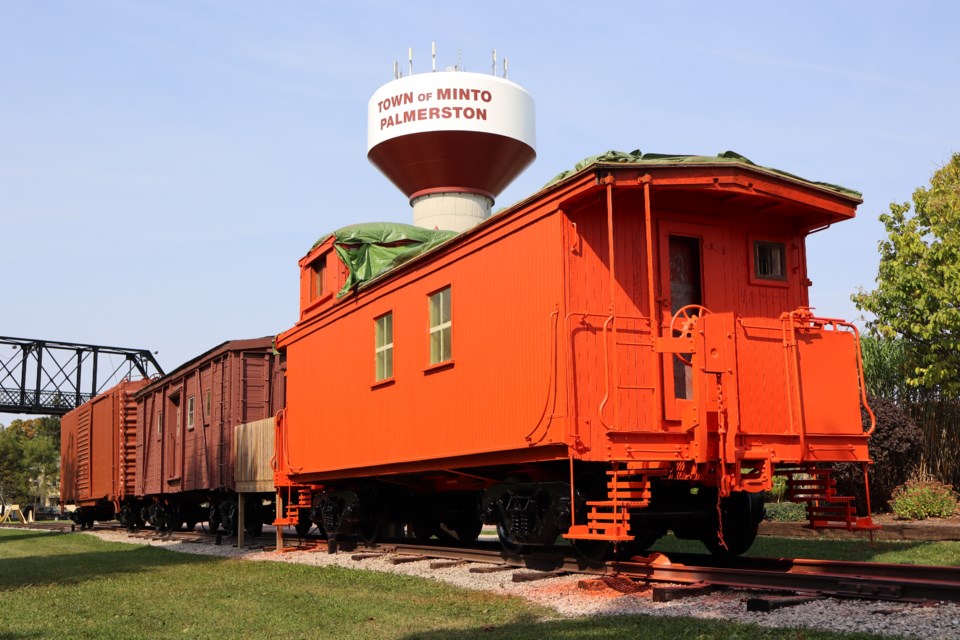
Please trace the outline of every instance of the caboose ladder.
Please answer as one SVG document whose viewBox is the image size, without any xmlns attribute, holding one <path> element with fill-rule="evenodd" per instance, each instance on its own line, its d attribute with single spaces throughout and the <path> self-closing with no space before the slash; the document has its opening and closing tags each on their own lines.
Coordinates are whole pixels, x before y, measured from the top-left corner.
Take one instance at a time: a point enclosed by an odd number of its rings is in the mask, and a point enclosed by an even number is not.
<svg viewBox="0 0 960 640">
<path fill-rule="evenodd" d="M 310 488 L 303 489 L 292 487 L 288 487 L 288 499 L 285 505 L 283 517 L 277 517 L 273 523 L 276 526 L 296 526 L 300 521 L 300 513 L 302 509 L 310 509 L 312 506 L 312 497 Z"/>
<path fill-rule="evenodd" d="M 855 497 L 836 495 L 836 481 L 832 476 L 832 469 L 819 467 L 811 464 L 788 466 L 779 466 L 775 474 L 787 477 L 786 498 L 794 502 L 805 502 L 810 529 L 846 529 L 852 531 L 872 531 L 881 528 L 872 521 L 871 515 L 862 517 L 856 516 Z"/>
<path fill-rule="evenodd" d="M 586 524 L 572 525 L 563 537 L 567 539 L 580 540 L 595 540 L 615 542 L 624 542 L 634 539 L 630 532 L 630 513 L 632 509 L 645 507 L 649 504 L 651 496 L 650 485 L 651 470 L 615 469 L 606 472 L 610 478 L 607 483 L 608 499 L 600 501 L 589 501 L 585 504 L 589 509 Z M 651 475 L 659 475 L 655 472 Z"/>
</svg>

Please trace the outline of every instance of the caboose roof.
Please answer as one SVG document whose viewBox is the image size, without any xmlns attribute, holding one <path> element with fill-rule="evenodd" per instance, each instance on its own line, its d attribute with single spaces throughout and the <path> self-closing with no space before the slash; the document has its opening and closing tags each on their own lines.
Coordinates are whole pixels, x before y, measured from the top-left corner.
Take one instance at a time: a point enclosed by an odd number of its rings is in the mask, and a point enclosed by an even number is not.
<svg viewBox="0 0 960 640">
<path fill-rule="evenodd" d="M 707 186 L 715 182 L 723 175 L 729 181 L 731 172 L 753 176 L 781 185 L 785 184 L 818 194 L 814 210 L 818 212 L 806 226 L 811 228 L 852 217 L 856 206 L 862 202 L 860 192 L 835 184 L 805 179 L 785 171 L 759 165 L 731 150 L 713 156 L 646 153 L 635 150 L 630 152 L 610 151 L 583 159 L 572 168 L 557 175 L 541 189 L 524 200 L 498 212 L 486 221 L 463 233 L 426 229 L 403 223 L 377 222 L 351 225 L 324 235 L 314 244 L 313 249 L 332 238 L 334 248 L 348 271 L 348 278 L 338 297 L 364 286 L 404 264 L 430 252 L 458 236 L 467 235 L 504 215 L 509 215 L 564 184 L 590 173 L 606 170 L 617 172 L 672 173 L 672 177 L 654 182 L 676 189 Z M 736 193 L 752 191 L 754 184 L 748 180 L 744 185 L 736 185 L 734 180 L 730 183 Z M 820 211 L 817 206 L 829 206 Z"/>
<path fill-rule="evenodd" d="M 573 169 L 563 171 L 548 182 L 543 188 L 547 188 L 595 165 L 619 165 L 626 164 L 648 166 L 678 166 L 699 167 L 741 165 L 754 171 L 766 173 L 778 178 L 784 178 L 813 187 L 830 191 L 860 201 L 863 193 L 843 186 L 825 182 L 809 180 L 775 168 L 759 165 L 738 153 L 728 150 L 715 156 L 645 153 L 638 150 L 627 152 L 611 150 L 604 153 L 588 157 L 575 164 Z"/>
</svg>

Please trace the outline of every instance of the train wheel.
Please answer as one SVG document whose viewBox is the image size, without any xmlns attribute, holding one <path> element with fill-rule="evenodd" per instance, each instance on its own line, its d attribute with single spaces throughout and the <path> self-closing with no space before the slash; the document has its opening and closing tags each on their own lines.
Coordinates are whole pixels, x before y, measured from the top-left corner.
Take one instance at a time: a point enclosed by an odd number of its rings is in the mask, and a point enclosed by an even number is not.
<svg viewBox="0 0 960 640">
<path fill-rule="evenodd" d="M 208 528 L 211 533 L 215 532 L 221 527 L 221 517 L 217 505 L 211 502 L 209 509 L 208 523 Z"/>
<path fill-rule="evenodd" d="M 362 540 L 368 545 L 373 545 L 381 538 L 385 522 L 385 517 L 380 500 L 375 487 L 371 486 L 367 486 L 362 489 L 359 494 L 360 503 L 362 511 L 365 514 L 364 519 L 360 527 L 360 535 Z"/>
<path fill-rule="evenodd" d="M 633 557 L 638 555 L 642 555 L 660 538 L 667 533 L 663 530 L 643 529 L 635 534 L 634 540 L 627 542 L 618 544 L 616 554 L 618 558 L 628 560 Z"/>
<path fill-rule="evenodd" d="M 313 526 L 313 522 L 309 519 L 307 510 L 299 510 L 299 518 L 295 528 L 296 532 L 299 537 L 304 537 L 308 535 Z"/>
<path fill-rule="evenodd" d="M 254 498 L 247 498 L 245 503 L 244 524 L 244 530 L 246 534 L 252 537 L 256 537 L 262 533 L 263 527 L 263 506 L 261 500 Z M 304 515 L 301 511 L 301 521 Z"/>
<path fill-rule="evenodd" d="M 236 502 L 229 500 L 225 500 L 220 503 L 219 510 L 221 520 L 221 524 L 225 533 L 231 537 L 236 534 L 238 524 L 237 511 L 238 511 Z"/>
<path fill-rule="evenodd" d="M 722 515 L 722 526 L 703 536 L 702 541 L 711 554 L 722 557 L 734 557 L 745 553 L 752 545 L 757 535 L 759 524 L 763 517 L 763 498 L 761 493 L 734 492 L 727 498 L 721 500 L 720 507 Z M 722 532 L 724 546 L 720 540 L 719 532 Z"/>
<path fill-rule="evenodd" d="M 602 561 L 612 555 L 613 547 L 611 542 L 599 540 L 573 540 L 572 545 L 578 556 L 585 561 L 589 563 L 597 563 Z"/>
<path fill-rule="evenodd" d="M 516 543 L 510 539 L 509 533 L 503 523 L 498 523 L 496 528 L 498 537 L 503 548 L 508 554 L 520 555 L 528 553 L 530 549 L 530 546 Z"/>
<path fill-rule="evenodd" d="M 424 543 L 431 539 L 439 531 L 439 520 L 432 518 L 425 518 L 411 523 L 411 527 L 413 535 L 416 541 L 420 543 Z"/>
<path fill-rule="evenodd" d="M 464 516 L 456 523 L 452 529 L 461 543 L 475 542 L 478 538 L 483 528 L 483 522 L 479 517 L 471 516 Z"/>
</svg>

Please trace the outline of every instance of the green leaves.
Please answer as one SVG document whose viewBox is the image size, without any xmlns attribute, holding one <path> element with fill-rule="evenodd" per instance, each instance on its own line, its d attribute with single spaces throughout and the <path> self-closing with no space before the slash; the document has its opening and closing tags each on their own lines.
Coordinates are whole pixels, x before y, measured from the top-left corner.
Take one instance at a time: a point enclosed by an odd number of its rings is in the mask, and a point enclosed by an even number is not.
<svg viewBox="0 0 960 640">
<path fill-rule="evenodd" d="M 57 487 L 59 482 L 60 430 L 59 418 L 45 417 L 28 420 L 13 420 L 7 428 L 0 425 L 0 501 L 7 504 L 13 503 L 26 504 L 41 501 Z"/>
<path fill-rule="evenodd" d="M 881 214 L 880 219 L 886 227 L 887 238 L 879 243 L 880 261 L 875 290 L 867 292 L 862 289 L 851 297 L 858 308 L 876 316 L 867 326 L 883 337 L 903 339 L 907 379 L 910 384 L 929 388 L 936 387 L 950 396 L 960 395 L 960 152 L 932 175 L 929 187 L 918 188 L 914 193 L 912 211 L 909 203 L 891 203 L 889 212 Z"/>
</svg>

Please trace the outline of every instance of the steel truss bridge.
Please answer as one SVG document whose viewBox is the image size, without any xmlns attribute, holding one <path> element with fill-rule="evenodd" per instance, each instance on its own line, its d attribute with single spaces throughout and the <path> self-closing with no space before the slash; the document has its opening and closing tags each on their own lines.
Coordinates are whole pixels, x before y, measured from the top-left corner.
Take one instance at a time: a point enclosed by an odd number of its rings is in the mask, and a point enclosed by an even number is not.
<svg viewBox="0 0 960 640">
<path fill-rule="evenodd" d="M 0 336 L 0 413 L 62 415 L 79 406 L 121 380 L 137 373 L 144 378 L 164 373 L 150 351 L 97 345 L 7 337 Z"/>
</svg>

